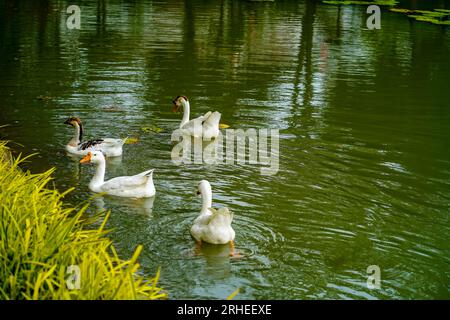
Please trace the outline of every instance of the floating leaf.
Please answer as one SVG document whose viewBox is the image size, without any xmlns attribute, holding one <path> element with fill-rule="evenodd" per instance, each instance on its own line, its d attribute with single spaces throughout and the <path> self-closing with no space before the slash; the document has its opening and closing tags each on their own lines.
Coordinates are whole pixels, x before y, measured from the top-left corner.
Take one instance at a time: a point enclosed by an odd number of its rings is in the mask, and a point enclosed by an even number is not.
<svg viewBox="0 0 450 320">
<path fill-rule="evenodd" d="M 220 123 L 219 126 L 220 129 L 226 129 L 230 127 L 231 126 L 226 124 Z"/>
<path fill-rule="evenodd" d="M 416 11 L 402 8 L 392 8 L 388 10 L 390 10 L 390 11 L 399 13 L 410 14 L 415 12 Z"/>
<path fill-rule="evenodd" d="M 135 144 L 139 142 L 139 139 L 137 138 L 130 137 L 126 139 L 125 144 Z"/>
<path fill-rule="evenodd" d="M 164 132 L 164 129 L 156 126 L 150 126 L 146 127 L 142 127 L 141 130 L 146 133 L 154 132 L 155 133 L 160 133 Z"/>
<path fill-rule="evenodd" d="M 427 22 L 432 23 L 438 25 L 450 25 L 450 20 L 440 20 L 430 16 L 422 15 L 408 15 L 409 18 L 413 18 L 418 21 Z"/>
<path fill-rule="evenodd" d="M 414 12 L 418 13 L 422 13 L 424 16 L 435 17 L 444 17 L 448 15 L 450 15 L 450 13 L 441 12 L 435 11 L 421 10 L 417 10 Z"/>
<path fill-rule="evenodd" d="M 450 10 L 445 9 L 425 10 L 412 10 L 401 8 L 391 8 L 390 11 L 400 13 L 406 14 L 410 18 L 417 20 L 415 21 L 427 22 L 432 23 L 438 25 L 450 25 L 450 19 L 449 21 L 450 14 Z"/>
<path fill-rule="evenodd" d="M 321 1 L 326 4 L 341 5 L 382 5 L 393 6 L 398 3 L 396 0 L 379 0 L 369 1 L 349 0 L 323 0 L 325 1 Z"/>
<path fill-rule="evenodd" d="M 414 11 L 414 14 L 410 15 L 407 17 L 412 18 L 418 21 L 427 22 L 432 23 L 438 25 L 450 25 L 450 20 L 448 20 L 448 17 L 450 17 L 450 10 L 446 11 L 441 11 L 444 9 L 439 9 L 434 11 L 424 10 L 418 10 Z"/>
<path fill-rule="evenodd" d="M 237 289 L 226 298 L 227 300 L 231 300 L 240 292 L 240 288 Z"/>
</svg>

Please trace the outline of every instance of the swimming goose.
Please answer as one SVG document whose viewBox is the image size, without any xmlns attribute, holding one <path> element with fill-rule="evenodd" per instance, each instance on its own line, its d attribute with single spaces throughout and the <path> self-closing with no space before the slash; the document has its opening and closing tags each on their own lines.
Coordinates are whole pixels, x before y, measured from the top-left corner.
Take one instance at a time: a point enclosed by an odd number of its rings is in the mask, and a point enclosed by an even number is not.
<svg viewBox="0 0 450 320">
<path fill-rule="evenodd" d="M 95 139 L 82 142 L 83 134 L 83 127 L 82 123 L 80 119 L 76 117 L 70 117 L 63 123 L 71 126 L 75 128 L 75 133 L 73 137 L 66 146 L 66 150 L 70 153 L 85 156 L 88 152 L 93 150 L 98 151 L 102 151 L 106 156 L 110 157 L 114 157 L 122 155 L 122 149 L 124 142 L 125 144 L 126 139 L 113 139 L 111 138 Z"/>
<path fill-rule="evenodd" d="M 153 182 L 153 170 L 149 170 L 133 176 L 127 176 L 117 177 L 104 182 L 105 172 L 105 168 L 106 162 L 103 153 L 99 151 L 89 151 L 87 155 L 79 163 L 93 163 L 97 165 L 96 172 L 89 184 L 89 189 L 94 192 L 105 193 L 110 195 L 122 197 L 143 198 L 151 197 L 155 195 L 155 188 Z"/>
<path fill-rule="evenodd" d="M 233 218 L 233 213 L 230 212 L 228 208 L 224 207 L 217 210 L 211 207 L 212 205 L 212 193 L 210 184 L 207 180 L 203 180 L 199 183 L 198 188 L 197 195 L 201 196 L 202 200 L 202 208 L 199 215 L 195 220 L 190 230 L 191 234 L 197 243 L 206 242 L 212 244 L 225 244 L 229 243 L 232 250 L 230 255 L 234 255 L 234 244 L 235 232 L 231 226 Z"/>
<path fill-rule="evenodd" d="M 204 115 L 191 120 L 190 119 L 190 105 L 187 96 L 177 96 L 173 101 L 173 106 L 172 111 L 177 112 L 182 106 L 183 110 L 183 116 L 182 120 L 180 124 L 180 129 L 184 131 L 188 135 L 198 138 L 202 137 L 207 139 L 216 138 L 219 134 L 219 122 L 222 114 L 216 111 L 214 112 L 209 111 Z"/>
</svg>

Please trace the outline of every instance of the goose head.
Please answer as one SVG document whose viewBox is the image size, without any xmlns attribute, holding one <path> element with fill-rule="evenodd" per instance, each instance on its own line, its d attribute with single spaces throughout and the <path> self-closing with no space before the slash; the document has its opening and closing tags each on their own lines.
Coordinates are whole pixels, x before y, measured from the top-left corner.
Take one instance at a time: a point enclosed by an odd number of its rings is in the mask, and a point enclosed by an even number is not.
<svg viewBox="0 0 450 320">
<path fill-rule="evenodd" d="M 75 127 L 75 135 L 71 141 L 70 140 L 69 145 L 71 145 L 75 146 L 81 142 L 83 137 L 83 127 L 81 121 L 78 117 L 71 117 L 73 116 L 70 117 L 63 123 L 72 126 L 74 129 Z"/>
<path fill-rule="evenodd" d="M 81 120 L 77 117 L 70 117 L 63 123 L 69 125 L 73 127 L 80 126 L 82 125 Z"/>
<path fill-rule="evenodd" d="M 203 197 L 211 194 L 211 187 L 210 183 L 206 180 L 203 180 L 199 182 L 197 189 L 197 196 L 199 197 Z"/>
<path fill-rule="evenodd" d="M 102 152 L 100 151 L 90 151 L 84 158 L 80 160 L 80 163 L 88 163 L 99 164 L 105 161 L 105 158 Z"/>
<path fill-rule="evenodd" d="M 178 112 L 182 105 L 183 106 L 188 100 L 189 99 L 185 96 L 178 96 L 172 101 L 173 103 L 172 112 Z"/>
</svg>

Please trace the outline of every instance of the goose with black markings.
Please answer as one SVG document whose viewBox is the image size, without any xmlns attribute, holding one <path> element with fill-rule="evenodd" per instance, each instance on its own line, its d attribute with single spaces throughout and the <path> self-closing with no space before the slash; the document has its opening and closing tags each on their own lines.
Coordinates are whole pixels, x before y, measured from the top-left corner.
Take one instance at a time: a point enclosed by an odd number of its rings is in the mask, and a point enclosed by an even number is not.
<svg viewBox="0 0 450 320">
<path fill-rule="evenodd" d="M 104 153 L 107 157 L 114 157 L 121 156 L 123 152 L 123 146 L 126 140 L 127 139 L 118 139 L 108 138 L 94 139 L 86 141 L 82 141 L 83 137 L 84 131 L 83 125 L 81 121 L 78 117 L 70 117 L 63 123 L 73 127 L 75 132 L 72 138 L 66 146 L 66 151 L 72 154 L 84 156 L 88 154 L 89 151 L 100 151 Z"/>
<path fill-rule="evenodd" d="M 183 117 L 179 127 L 183 133 L 196 138 L 201 138 L 208 139 L 217 138 L 219 134 L 220 130 L 219 123 L 221 118 L 221 114 L 217 111 L 213 112 L 209 111 L 205 114 L 199 117 L 190 120 L 190 104 L 188 98 L 185 96 L 177 96 L 173 101 L 173 106 L 172 111 L 175 112 L 179 111 L 181 107 L 183 110 Z"/>
</svg>

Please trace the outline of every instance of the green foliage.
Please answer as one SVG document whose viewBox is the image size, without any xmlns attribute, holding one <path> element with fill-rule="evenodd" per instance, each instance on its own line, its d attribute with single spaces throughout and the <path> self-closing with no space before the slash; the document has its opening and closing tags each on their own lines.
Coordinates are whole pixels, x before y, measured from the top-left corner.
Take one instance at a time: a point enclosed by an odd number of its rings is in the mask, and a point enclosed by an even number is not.
<svg viewBox="0 0 450 320">
<path fill-rule="evenodd" d="M 105 236 L 107 232 L 104 228 L 109 214 L 108 212 L 100 224 L 101 215 L 89 219 L 83 215 L 88 205 L 79 210 L 63 205 L 62 200 L 67 192 L 62 194 L 55 190 L 46 187 L 51 180 L 53 169 L 40 174 L 25 173 L 17 166 L 27 158 L 15 159 L 4 155 L 9 153 L 4 141 L 0 143 L 0 299 L 157 299 L 166 298 L 166 294 L 157 286 L 159 271 L 153 279 L 146 279 L 136 274 L 139 267 L 137 259 L 143 247 L 139 245 L 130 260 L 120 259 L 110 240 Z M 68 277 L 67 268 L 72 265 L 77 265 L 80 269 L 80 288 L 69 290 L 66 283 Z"/>
</svg>

